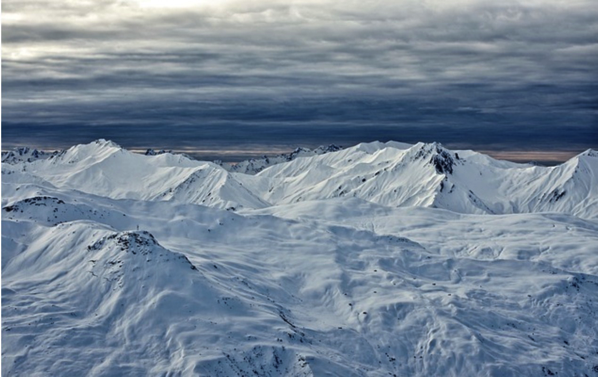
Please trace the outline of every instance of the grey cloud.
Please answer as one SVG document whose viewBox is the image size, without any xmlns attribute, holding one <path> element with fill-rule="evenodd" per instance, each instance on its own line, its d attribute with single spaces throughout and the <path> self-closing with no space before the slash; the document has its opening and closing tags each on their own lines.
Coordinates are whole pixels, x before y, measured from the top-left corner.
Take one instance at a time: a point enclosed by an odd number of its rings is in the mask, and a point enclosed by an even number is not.
<svg viewBox="0 0 598 377">
<path fill-rule="evenodd" d="M 216 8 L 184 9 L 149 9 L 136 7 L 133 2 L 3 1 L 3 144 L 19 142 L 33 135 L 52 135 L 56 143 L 75 127 L 81 135 L 138 135 L 142 129 L 148 144 L 162 138 L 161 127 L 190 127 L 178 138 L 206 133 L 223 145 L 244 141 L 278 143 L 277 138 L 312 144 L 316 138 L 333 141 L 343 135 L 355 142 L 360 137 L 411 139 L 432 136 L 456 144 L 455 135 L 465 138 L 473 146 L 499 140 L 504 144 L 535 143 L 543 149 L 561 144 L 596 147 L 598 89 L 596 85 L 598 52 L 598 13 L 591 1 L 555 2 L 506 1 L 498 3 L 486 1 L 381 1 L 371 5 L 363 2 L 267 1 L 232 2 Z M 210 129 L 226 130 L 227 137 L 219 137 Z M 521 138 L 502 137 L 501 131 Z M 531 140 L 532 131 L 542 135 Z"/>
</svg>

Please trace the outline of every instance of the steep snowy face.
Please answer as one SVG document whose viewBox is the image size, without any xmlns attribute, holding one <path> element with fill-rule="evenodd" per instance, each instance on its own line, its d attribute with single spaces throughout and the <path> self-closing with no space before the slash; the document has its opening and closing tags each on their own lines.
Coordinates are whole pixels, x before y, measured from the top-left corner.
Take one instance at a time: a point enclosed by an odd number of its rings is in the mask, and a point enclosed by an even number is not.
<svg viewBox="0 0 598 377">
<path fill-rule="evenodd" d="M 283 204 L 306 200 L 313 200 L 338 197 L 355 197 L 388 206 L 434 206 L 474 213 L 487 210 L 475 204 L 465 194 L 464 203 L 458 203 L 458 194 L 450 195 L 454 199 L 442 201 L 438 197 L 445 193 L 453 193 L 454 172 L 464 169 L 465 162 L 457 153 L 449 151 L 437 143 L 429 144 L 420 143 L 408 147 L 391 143 L 362 144 L 361 145 L 320 158 L 292 162 L 267 169 L 257 176 L 271 178 L 272 186 L 265 199 L 274 203 Z"/>
<path fill-rule="evenodd" d="M 268 201 L 281 204 L 307 200 L 341 197 L 357 197 L 377 203 L 396 206 L 405 205 L 429 205 L 433 198 L 433 194 L 441 179 L 436 169 L 452 169 L 452 160 L 446 160 L 448 153 L 436 145 L 418 144 L 407 149 L 398 149 L 392 146 L 380 143 L 363 144 L 338 152 L 306 159 L 302 159 L 274 166 L 258 174 L 259 178 L 268 178 L 271 182 L 271 187 L 265 197 Z"/>
<path fill-rule="evenodd" d="M 598 217 L 596 178 L 598 171 L 598 159 L 590 152 L 586 152 L 558 166 L 550 167 L 498 163 L 485 156 L 481 156 L 461 158 L 461 162 L 452 174 L 446 176 L 434 206 L 464 213 L 485 213 L 489 214 L 555 212 L 566 213 L 587 218 Z"/>
<path fill-rule="evenodd" d="M 530 212 L 549 211 L 572 213 L 582 217 L 598 217 L 598 153 L 592 150 L 588 150 L 567 162 L 552 169 L 549 174 L 544 177 L 542 182 L 543 190 L 538 192 L 531 196 L 527 203 Z"/>
<path fill-rule="evenodd" d="M 185 370 L 181 358 L 175 351 L 181 346 L 164 347 L 164 341 L 203 345 L 201 337 L 208 333 L 199 331 L 193 335 L 194 329 L 205 327 L 210 319 L 227 315 L 234 321 L 229 311 L 215 304 L 219 295 L 203 275 L 183 254 L 172 252 L 162 247 L 151 234 L 141 231 L 112 232 L 96 224 L 75 222 L 58 225 L 44 232 L 44 242 L 33 243 L 23 252 L 12 258 L 3 269 L 3 350 L 17 350 L 26 338 L 29 349 L 26 356 L 10 352 L 10 356 L 3 356 L 3 373 L 19 375 L 157 375 L 173 369 Z M 249 317 L 247 312 L 243 313 L 243 304 L 238 302 L 238 314 Z M 19 280 L 20 274 L 27 274 L 32 280 Z M 175 353 L 166 358 L 164 352 Z"/>
<path fill-rule="evenodd" d="M 268 203 L 261 199 L 256 195 L 244 187 L 243 184 L 236 179 L 229 173 L 222 169 L 215 169 L 212 165 L 207 168 L 201 168 L 196 170 L 191 174 L 182 182 L 174 187 L 169 189 L 161 195 L 160 199 L 199 204 L 210 206 L 235 210 L 245 207 L 254 208 L 262 208 L 268 206 Z"/>
</svg>

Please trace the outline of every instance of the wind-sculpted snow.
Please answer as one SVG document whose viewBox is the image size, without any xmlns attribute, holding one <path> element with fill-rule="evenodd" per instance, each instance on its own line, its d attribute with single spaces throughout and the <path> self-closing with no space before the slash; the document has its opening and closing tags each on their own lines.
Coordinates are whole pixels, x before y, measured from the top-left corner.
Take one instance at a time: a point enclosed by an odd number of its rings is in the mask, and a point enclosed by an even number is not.
<svg viewBox="0 0 598 377">
<path fill-rule="evenodd" d="M 166 153 L 152 156 L 134 155 L 109 142 L 99 141 L 46 160 L 3 165 L 2 198 L 2 375 L 180 376 L 592 376 L 598 374 L 598 224 L 594 216 L 596 155 L 591 150 L 556 168 L 543 168 L 497 161 L 471 151 L 449 151 L 437 144 L 372 143 L 275 165 L 252 177 L 228 172 L 217 166 Z M 501 181 L 507 178 L 526 186 L 514 187 Z M 505 197 L 492 198 L 491 188 Z M 338 184 L 346 194 L 336 195 Z"/>
</svg>

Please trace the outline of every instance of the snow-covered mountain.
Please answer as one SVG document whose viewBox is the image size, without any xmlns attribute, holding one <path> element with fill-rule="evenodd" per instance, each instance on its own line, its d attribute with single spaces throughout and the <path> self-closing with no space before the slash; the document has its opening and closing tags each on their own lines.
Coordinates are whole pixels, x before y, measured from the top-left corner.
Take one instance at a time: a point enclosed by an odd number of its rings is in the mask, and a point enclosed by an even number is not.
<svg viewBox="0 0 598 377">
<path fill-rule="evenodd" d="M 56 187 L 76 189 L 87 193 L 119 199 L 165 200 L 184 201 L 188 203 L 202 204 L 222 208 L 238 208 L 246 206 L 253 208 L 262 208 L 266 203 L 242 186 L 234 177 L 219 166 L 212 163 L 193 160 L 183 155 L 166 153 L 154 155 L 143 155 L 132 153 L 109 141 L 98 140 L 88 144 L 75 146 L 49 159 L 37 160 L 30 163 L 15 164 L 7 168 L 5 172 L 28 171 L 35 171 L 35 176 Z"/>
<path fill-rule="evenodd" d="M 561 165 L 554 167 L 544 167 L 500 161 L 472 151 L 449 151 L 437 143 L 408 145 L 393 143 L 367 143 L 338 152 L 273 166 L 259 173 L 253 187 L 255 192 L 262 192 L 263 185 L 269 185 L 263 198 L 270 203 L 281 204 L 338 197 L 356 197 L 385 206 L 400 207 L 410 206 L 442 208 L 462 213 L 504 214 L 509 213 L 558 212 L 573 214 L 584 217 L 596 217 L 598 213 L 598 156 L 596 152 L 589 150 Z M 246 178 L 246 183 L 249 187 L 253 181 Z"/>
<path fill-rule="evenodd" d="M 567 213 L 586 218 L 598 217 L 598 152 L 589 150 L 558 166 L 546 167 L 495 160 L 488 156 L 471 151 L 450 151 L 438 144 L 366 143 L 334 152 L 329 147 L 326 153 L 319 154 L 312 151 L 309 156 L 301 157 L 299 153 L 284 163 L 278 161 L 255 175 L 230 172 L 216 164 L 193 160 L 183 155 L 164 153 L 145 156 L 129 152 L 109 141 L 100 140 L 86 145 L 78 145 L 48 159 L 14 162 L 6 171 L 35 171 L 34 176 L 57 187 L 72 188 L 96 195 L 117 199 L 168 200 L 206 205 L 220 208 L 255 209 L 301 201 L 327 199 L 338 197 L 355 197 L 386 206 L 403 207 L 408 206 L 442 208 L 461 213 L 486 214 L 553 212 Z"/>
<path fill-rule="evenodd" d="M 437 144 L 367 143 L 329 153 L 295 158 L 269 167 L 255 175 L 230 172 L 217 165 L 167 153 L 145 156 L 128 152 L 112 142 L 101 140 L 69 149 L 51 158 L 2 163 L 2 376 L 54 375 L 127 376 L 166 375 L 251 376 L 592 376 L 598 372 L 598 230 L 596 181 L 598 154 L 590 150 L 561 165 L 549 168 L 499 161 L 472 151 L 450 151 Z"/>
</svg>

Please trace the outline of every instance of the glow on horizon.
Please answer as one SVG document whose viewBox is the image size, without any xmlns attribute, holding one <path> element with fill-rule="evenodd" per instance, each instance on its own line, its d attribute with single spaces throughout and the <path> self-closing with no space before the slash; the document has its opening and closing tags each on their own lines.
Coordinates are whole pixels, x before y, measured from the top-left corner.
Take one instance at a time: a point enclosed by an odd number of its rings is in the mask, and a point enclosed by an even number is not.
<svg viewBox="0 0 598 377">
<path fill-rule="evenodd" d="M 558 163 L 567 161 L 582 152 L 564 151 L 498 151 L 480 150 L 479 152 L 490 156 L 496 159 L 518 162 L 540 161 L 545 162 L 551 162 Z"/>
<path fill-rule="evenodd" d="M 219 148 L 215 147 L 209 148 L 180 147 L 176 148 L 159 146 L 137 147 L 123 147 L 131 152 L 139 154 L 144 154 L 147 150 L 152 149 L 156 151 L 165 150 L 176 154 L 183 153 L 199 159 L 210 157 L 214 159 L 220 159 L 226 162 L 236 162 L 252 158 L 260 158 L 264 156 L 272 157 L 277 155 L 290 153 L 299 146 L 273 146 L 269 147 L 259 146 L 252 146 L 232 148 L 228 147 Z M 519 163 L 534 162 L 534 161 L 552 164 L 557 164 L 565 162 L 584 151 L 578 150 L 554 150 L 550 151 L 542 150 L 498 150 L 476 149 L 470 146 L 462 148 L 448 148 L 455 151 L 462 149 L 472 149 L 476 151 L 487 155 L 499 160 L 505 160 Z M 19 147 L 27 147 L 36 149 L 47 152 L 51 152 L 59 150 L 68 149 L 69 147 L 64 148 L 53 146 L 33 146 L 22 143 L 17 143 L 6 147 L 2 147 L 2 152 L 7 152 Z M 300 146 L 313 149 L 313 146 Z M 345 149 L 353 145 L 346 145 Z"/>
</svg>

